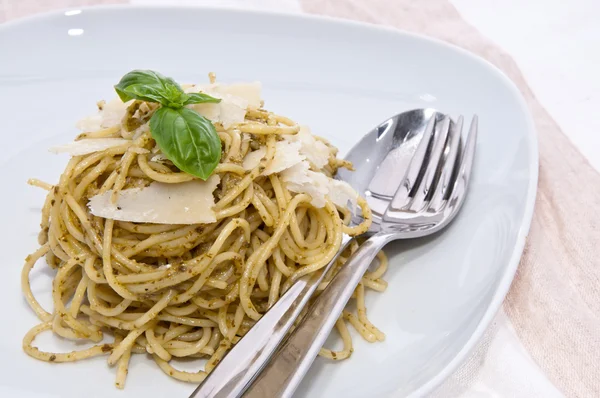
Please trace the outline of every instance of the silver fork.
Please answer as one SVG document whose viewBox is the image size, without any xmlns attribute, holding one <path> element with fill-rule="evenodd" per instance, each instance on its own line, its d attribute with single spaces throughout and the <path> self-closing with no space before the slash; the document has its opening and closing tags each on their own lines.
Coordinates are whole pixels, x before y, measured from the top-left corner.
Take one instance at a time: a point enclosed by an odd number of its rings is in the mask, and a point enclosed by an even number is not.
<svg viewBox="0 0 600 398">
<path fill-rule="evenodd" d="M 462 116 L 452 129 L 449 116 L 437 122 L 435 116 L 430 119 L 423 137 L 412 159 L 403 181 L 379 220 L 374 220 L 373 235 L 353 254 L 328 286 L 317 298 L 302 321 L 273 357 L 243 396 L 250 398 L 279 397 L 290 397 L 308 370 L 362 277 L 378 252 L 389 242 L 397 239 L 416 238 L 432 234 L 440 230 L 450 223 L 464 202 L 472 168 L 477 136 L 477 116 L 472 121 L 466 144 L 461 145 Z"/>
</svg>

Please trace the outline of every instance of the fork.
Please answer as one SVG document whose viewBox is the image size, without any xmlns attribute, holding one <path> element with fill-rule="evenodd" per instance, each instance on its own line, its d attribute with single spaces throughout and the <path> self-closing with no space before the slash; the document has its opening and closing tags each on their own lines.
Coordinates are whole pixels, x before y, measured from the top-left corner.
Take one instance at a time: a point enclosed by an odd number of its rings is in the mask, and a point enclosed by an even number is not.
<svg viewBox="0 0 600 398">
<path fill-rule="evenodd" d="M 439 122 L 432 116 L 402 182 L 379 221 L 374 222 L 373 235 L 357 249 L 323 292 L 318 296 L 301 322 L 276 353 L 243 396 L 249 398 L 280 397 L 290 397 L 297 387 L 311 365 L 368 267 L 378 252 L 388 243 L 396 239 L 417 238 L 432 234 L 444 228 L 456 215 L 464 202 L 473 164 L 477 134 L 477 115 L 473 119 L 465 144 L 461 146 L 462 115 L 451 129 L 450 118 L 446 116 Z"/>
</svg>

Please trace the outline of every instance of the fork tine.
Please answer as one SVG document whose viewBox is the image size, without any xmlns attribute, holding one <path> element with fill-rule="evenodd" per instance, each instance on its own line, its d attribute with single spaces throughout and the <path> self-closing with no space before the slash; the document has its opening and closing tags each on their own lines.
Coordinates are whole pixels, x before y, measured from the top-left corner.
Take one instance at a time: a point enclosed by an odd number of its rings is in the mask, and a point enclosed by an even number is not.
<svg viewBox="0 0 600 398">
<path fill-rule="evenodd" d="M 459 151 L 463 125 L 464 120 L 462 114 L 451 129 L 447 147 L 449 151 L 445 154 L 445 158 L 437 185 L 435 191 L 431 197 L 428 209 L 434 212 L 440 209 L 442 204 L 447 197 L 448 189 L 451 188 L 450 183 L 454 173 L 457 157 Z"/>
<path fill-rule="evenodd" d="M 446 200 L 442 208 L 447 215 L 448 222 L 451 220 L 461 206 L 466 196 L 465 194 L 470 180 L 477 138 L 478 126 L 478 117 L 475 115 L 472 120 L 468 137 L 466 142 L 465 147 L 460 164 L 460 168 L 453 184 L 449 199 Z"/>
<path fill-rule="evenodd" d="M 435 183 L 439 176 L 439 168 L 443 158 L 443 154 L 448 136 L 451 123 L 450 116 L 445 116 L 441 123 L 437 123 L 435 127 L 435 134 L 433 146 L 431 150 L 423 177 L 420 182 L 418 187 L 414 189 L 413 199 L 406 210 L 417 212 L 424 208 L 431 197 L 431 190 L 435 185 Z"/>
<path fill-rule="evenodd" d="M 410 194 L 414 187 L 422 170 L 426 165 L 425 159 L 428 147 L 434 135 L 434 129 L 436 122 L 434 114 L 428 122 L 420 142 L 411 160 L 406 172 L 403 180 L 400 186 L 396 192 L 392 201 L 389 206 L 391 209 L 400 209 L 410 203 L 411 199 Z"/>
</svg>

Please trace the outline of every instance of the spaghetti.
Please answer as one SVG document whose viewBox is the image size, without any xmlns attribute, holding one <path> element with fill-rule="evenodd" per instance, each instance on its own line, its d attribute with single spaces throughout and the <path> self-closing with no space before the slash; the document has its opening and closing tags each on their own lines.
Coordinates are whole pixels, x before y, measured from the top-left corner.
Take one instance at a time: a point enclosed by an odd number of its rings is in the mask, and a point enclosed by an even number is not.
<svg viewBox="0 0 600 398">
<path fill-rule="evenodd" d="M 351 212 L 327 199 L 322 207 L 314 206 L 311 195 L 291 191 L 279 173 L 264 175 L 263 171 L 273 162 L 277 145 L 284 137 L 298 133 L 299 127 L 291 120 L 260 108 L 247 108 L 243 122 L 226 126 L 218 121 L 214 123 L 222 143 L 221 161 L 214 172 L 221 179 L 214 193 L 216 222 L 190 225 L 140 223 L 100 217 L 91 214 L 88 204 L 91 197 L 111 191 L 115 197 L 128 189 L 145 187 L 154 182 L 177 184 L 192 180 L 193 176 L 177 170 L 168 160 L 156 158 L 156 145 L 144 123 L 156 108 L 137 101 L 129 105 L 122 121 L 112 126 L 80 135 L 78 141 L 96 138 L 119 138 L 128 140 L 120 145 L 71 158 L 58 183 L 53 185 L 34 180 L 29 182 L 48 191 L 42 211 L 40 247 L 26 259 L 22 274 L 22 289 L 29 304 L 42 322 L 27 333 L 23 340 L 24 352 L 37 359 L 50 362 L 69 362 L 107 354 L 109 363 L 117 368 L 116 386 L 123 389 L 131 354 L 150 354 L 163 372 L 179 380 L 199 383 L 229 350 L 299 277 L 321 271 L 340 249 L 343 234 L 355 236 L 365 232 L 371 221 L 369 208 L 363 199 L 357 199 L 365 220 L 361 225 L 350 226 Z M 381 341 L 385 337 L 367 318 L 364 300 L 365 289 L 384 291 L 386 283 L 382 278 L 388 263 L 382 252 L 377 267 L 365 275 L 355 292 L 355 310 L 346 309 L 336 325 L 343 342 L 343 350 L 322 349 L 320 355 L 333 360 L 348 358 L 352 352 L 349 324 L 368 342 Z M 35 264 L 43 258 L 55 272 L 52 290 L 53 309 L 50 313 L 40 305 L 31 290 L 29 276 Z M 35 337 L 46 330 L 67 339 L 92 341 L 98 344 L 87 349 L 65 353 L 44 352 L 33 345 Z M 311 164 L 310 169 L 331 178 L 339 167 L 351 167 L 350 163 L 336 158 L 337 150 L 323 140 L 329 151 L 328 163 L 320 169 Z M 205 358 L 204 370 L 193 372 L 179 371 L 170 364 L 173 358 Z M 358 245 L 354 241 L 339 258 L 317 290 L 322 291 Z M 265 152 L 257 166 L 247 170 L 241 165 L 248 154 L 261 149 Z M 112 337 L 112 343 L 102 343 L 105 333 Z"/>
</svg>

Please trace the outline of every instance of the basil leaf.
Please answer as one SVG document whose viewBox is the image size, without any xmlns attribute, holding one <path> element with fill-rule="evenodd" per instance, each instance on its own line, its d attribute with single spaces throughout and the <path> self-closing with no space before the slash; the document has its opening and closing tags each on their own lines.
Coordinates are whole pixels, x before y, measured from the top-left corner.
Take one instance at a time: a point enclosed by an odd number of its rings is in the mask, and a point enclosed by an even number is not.
<svg viewBox="0 0 600 398">
<path fill-rule="evenodd" d="M 158 102 L 165 106 L 170 107 L 179 108 L 183 106 L 183 101 L 186 95 L 178 84 L 172 79 L 164 76 L 157 72 L 149 70 L 135 70 L 126 74 L 114 88 L 123 102 L 133 99 L 137 99 L 149 102 Z"/>
<path fill-rule="evenodd" d="M 215 98 L 206 94 L 202 93 L 186 93 L 188 94 L 184 94 L 188 97 L 183 101 L 183 105 L 203 103 L 217 103 L 221 102 L 221 99 Z"/>
<path fill-rule="evenodd" d="M 161 106 L 153 115 L 150 120 L 150 130 L 153 137 L 164 154 L 181 170 L 205 180 L 209 177 L 219 163 L 221 155 L 221 142 L 214 126 L 210 121 L 191 109 L 185 108 L 174 109 Z"/>
</svg>

